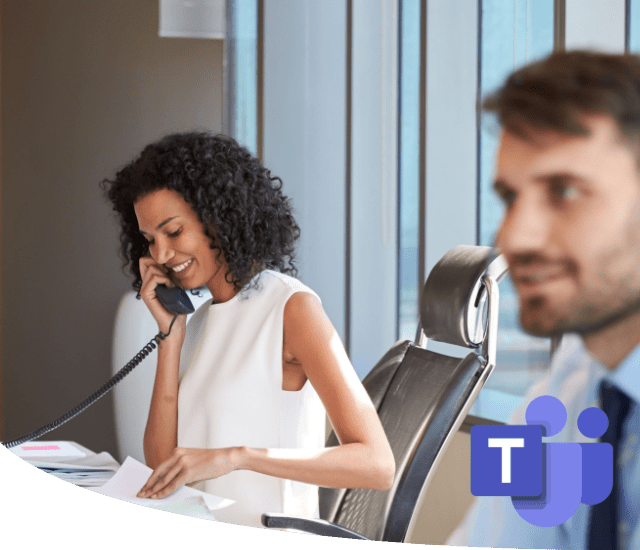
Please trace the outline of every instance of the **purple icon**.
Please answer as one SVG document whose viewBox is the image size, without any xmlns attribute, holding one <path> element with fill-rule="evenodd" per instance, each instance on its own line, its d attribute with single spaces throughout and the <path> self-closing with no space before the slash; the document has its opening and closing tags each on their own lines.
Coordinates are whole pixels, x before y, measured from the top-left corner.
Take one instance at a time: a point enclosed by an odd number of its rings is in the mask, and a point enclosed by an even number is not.
<svg viewBox="0 0 640 550">
<path fill-rule="evenodd" d="M 513 505 L 518 514 L 529 523 L 543 527 L 551 527 L 563 523 L 573 515 L 581 502 L 585 504 L 598 504 L 611 493 L 613 478 L 613 450 L 611 445 L 606 443 L 543 443 L 541 438 L 555 435 L 564 428 L 567 418 L 566 410 L 561 401 L 551 396 L 540 396 L 528 405 L 525 415 L 527 426 L 474 426 L 471 430 L 471 493 L 477 496 L 511 496 Z M 604 412 L 596 408 L 584 409 L 578 419 L 578 428 L 585 437 L 598 438 L 607 430 L 608 420 Z"/>
<path fill-rule="evenodd" d="M 597 504 L 607 498 L 611 492 L 613 485 L 613 446 L 608 443 L 581 443 L 582 453 L 582 495 L 581 502 L 590 505 Z M 584 436 L 595 439 L 601 437 L 608 428 L 608 420 L 605 413 L 600 409 L 593 407 L 582 411 L 577 421 L 579 430 Z"/>
<path fill-rule="evenodd" d="M 570 518 L 575 512 L 580 504 L 582 492 L 582 450 L 579 443 L 542 443 L 544 455 L 544 469 L 545 487 L 543 492 L 539 497 L 531 498 L 512 497 L 512 503 L 520 516 L 531 524 L 543 527 L 556 526 Z M 542 427 L 544 436 L 553 436 L 560 432 L 566 424 L 567 414 L 562 402 L 551 396 L 542 396 L 535 399 L 528 405 L 525 415 L 527 425 L 537 425 Z"/>
<path fill-rule="evenodd" d="M 540 496 L 543 488 L 542 465 L 543 458 L 542 445 L 542 429 L 538 426 L 520 426 L 478 425 L 471 428 L 471 493 L 476 496 Z"/>
</svg>

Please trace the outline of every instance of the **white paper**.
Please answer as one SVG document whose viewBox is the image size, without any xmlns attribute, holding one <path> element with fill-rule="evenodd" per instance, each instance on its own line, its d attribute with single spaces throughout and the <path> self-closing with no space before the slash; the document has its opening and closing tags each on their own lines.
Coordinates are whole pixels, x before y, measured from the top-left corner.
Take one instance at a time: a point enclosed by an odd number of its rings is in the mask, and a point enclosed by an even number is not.
<svg viewBox="0 0 640 550">
<path fill-rule="evenodd" d="M 207 508 L 211 511 L 224 508 L 235 503 L 235 501 L 219 497 L 185 486 L 162 499 L 137 498 L 137 494 L 144 485 L 153 471 L 152 469 L 141 463 L 131 457 L 127 457 L 123 464 L 112 478 L 100 488 L 90 488 L 89 490 L 129 502 L 153 508 L 162 508 L 169 502 L 173 502 L 189 498 L 188 503 L 193 504 L 195 497 L 201 497 Z"/>
<path fill-rule="evenodd" d="M 82 457 L 87 454 L 68 441 L 32 441 L 10 448 L 10 451 L 22 458 L 26 459 L 36 457 Z"/>
</svg>

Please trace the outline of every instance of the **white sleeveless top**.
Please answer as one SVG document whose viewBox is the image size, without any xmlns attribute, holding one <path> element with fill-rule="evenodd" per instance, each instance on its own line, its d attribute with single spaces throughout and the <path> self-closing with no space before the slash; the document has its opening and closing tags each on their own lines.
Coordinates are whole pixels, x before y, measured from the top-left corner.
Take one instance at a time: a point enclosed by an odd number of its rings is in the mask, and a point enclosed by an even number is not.
<svg viewBox="0 0 640 550">
<path fill-rule="evenodd" d="M 283 391 L 283 313 L 286 302 L 296 292 L 314 292 L 292 277 L 266 269 L 258 275 L 258 287 L 240 293 L 227 302 L 212 305 L 209 301 L 198 308 L 189 321 L 181 356 L 178 408 L 178 446 L 189 448 L 221 448 L 235 446 L 258 448 L 301 448 L 318 450 L 324 447 L 325 433 L 325 409 L 308 379 L 300 391 Z M 274 512 L 318 518 L 318 487 L 240 469 L 216 479 L 197 482 L 193 487 L 223 497 L 234 499 L 237 503 L 215 513 L 216 520 L 261 528 L 261 513 Z"/>
</svg>

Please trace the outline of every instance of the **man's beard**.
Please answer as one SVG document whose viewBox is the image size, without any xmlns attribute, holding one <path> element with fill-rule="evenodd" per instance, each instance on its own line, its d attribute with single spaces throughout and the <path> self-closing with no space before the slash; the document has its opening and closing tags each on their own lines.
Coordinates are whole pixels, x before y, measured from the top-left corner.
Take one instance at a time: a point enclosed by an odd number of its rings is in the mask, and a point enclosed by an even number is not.
<svg viewBox="0 0 640 550">
<path fill-rule="evenodd" d="M 640 294 L 630 297 L 619 307 L 602 315 L 602 307 L 596 304 L 587 304 L 571 315 L 560 315 L 556 321 L 549 327 L 539 321 L 533 321 L 526 326 L 523 322 L 523 308 L 521 304 L 520 313 L 520 323 L 524 331 L 534 336 L 541 337 L 552 337 L 571 332 L 586 336 L 600 332 L 640 312 Z M 541 296 L 535 296 L 527 299 L 527 307 L 534 310 L 544 308 L 547 300 Z"/>
</svg>

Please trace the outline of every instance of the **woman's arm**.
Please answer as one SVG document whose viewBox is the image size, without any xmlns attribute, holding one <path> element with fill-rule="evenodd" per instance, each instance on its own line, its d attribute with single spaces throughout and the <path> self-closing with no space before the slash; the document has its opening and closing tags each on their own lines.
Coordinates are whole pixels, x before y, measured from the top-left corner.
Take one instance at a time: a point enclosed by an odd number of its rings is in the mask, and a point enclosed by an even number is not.
<svg viewBox="0 0 640 550">
<path fill-rule="evenodd" d="M 186 316 L 180 314 L 169 331 L 174 316 L 167 311 L 157 298 L 155 291 L 157 284 L 174 285 L 167 272 L 157 264 L 153 258 L 147 256 L 140 258 L 139 264 L 142 282 L 140 293 L 142 299 L 158 323 L 159 330 L 168 335 L 158 345 L 158 361 L 149 414 L 143 440 L 143 449 L 147 465 L 154 469 L 170 457 L 177 445 L 177 412 L 178 380 L 181 349 L 184 341 L 186 328 Z"/>
<path fill-rule="evenodd" d="M 141 490 L 139 496 L 162 498 L 186 483 L 218 477 L 231 471 L 245 469 L 268 475 L 329 487 L 364 488 L 386 490 L 392 485 L 395 473 L 395 464 L 392 452 L 374 406 L 352 367 L 340 340 L 318 299 L 308 293 L 295 293 L 286 304 L 284 314 L 284 333 L 285 347 L 301 365 L 308 380 L 316 390 L 324 405 L 341 445 L 337 447 L 313 450 L 297 449 L 259 449 L 240 447 L 221 449 L 176 449 L 170 458 L 155 471 Z"/>
<path fill-rule="evenodd" d="M 391 486 L 395 473 L 395 464 L 392 452 L 376 411 L 348 358 L 338 335 L 318 299 L 312 294 L 301 292 L 293 295 L 286 304 L 284 314 L 284 338 L 287 351 L 292 353 L 322 401 L 341 446 L 310 451 L 294 449 L 242 449 L 240 463 L 244 468 L 269 475 L 287 478 L 328 487 L 360 487 L 385 490 Z"/>
<path fill-rule="evenodd" d="M 178 377 L 181 347 L 181 342 L 171 339 L 171 335 L 158 345 L 158 360 L 149 413 L 143 440 L 143 447 L 146 465 L 154 469 L 170 457 L 177 445 L 178 384 Z"/>
</svg>

